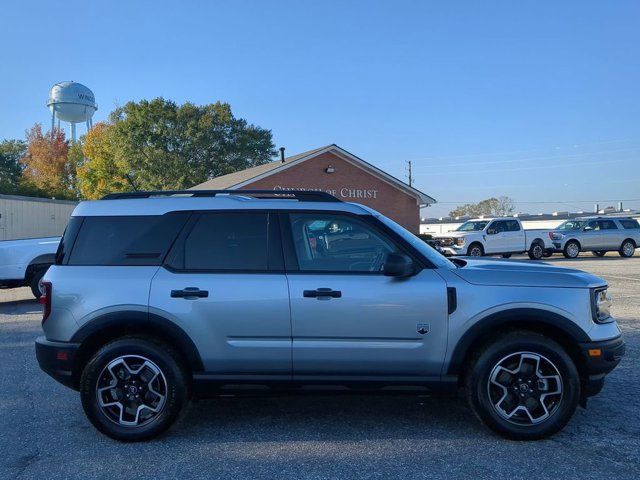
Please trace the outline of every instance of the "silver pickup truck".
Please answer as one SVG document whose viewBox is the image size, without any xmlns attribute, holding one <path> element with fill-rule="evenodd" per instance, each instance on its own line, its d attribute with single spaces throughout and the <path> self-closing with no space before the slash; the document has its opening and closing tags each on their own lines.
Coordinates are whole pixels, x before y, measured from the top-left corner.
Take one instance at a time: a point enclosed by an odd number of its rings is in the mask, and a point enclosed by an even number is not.
<svg viewBox="0 0 640 480">
<path fill-rule="evenodd" d="M 576 258 L 580 252 L 590 251 L 596 256 L 602 257 L 609 251 L 617 251 L 621 257 L 632 257 L 640 244 L 640 225 L 637 220 L 629 217 L 609 217 L 596 216 L 592 217 L 581 217 L 566 221 L 548 234 L 554 245 L 554 251 L 562 252 L 566 258 Z"/>
<path fill-rule="evenodd" d="M 42 295 L 40 280 L 46 271 L 54 262 L 55 253 L 60 241 L 60 237 L 47 237 L 15 240 L 0 241 L 0 289 L 29 286 L 37 299 Z"/>
</svg>

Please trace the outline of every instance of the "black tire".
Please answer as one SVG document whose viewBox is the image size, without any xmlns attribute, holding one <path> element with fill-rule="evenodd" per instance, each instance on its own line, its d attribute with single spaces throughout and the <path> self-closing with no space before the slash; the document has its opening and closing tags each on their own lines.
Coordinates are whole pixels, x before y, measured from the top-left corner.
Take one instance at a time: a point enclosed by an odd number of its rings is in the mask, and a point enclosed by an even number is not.
<svg viewBox="0 0 640 480">
<path fill-rule="evenodd" d="M 600 250 L 598 251 L 594 251 L 590 252 L 593 253 L 591 254 L 597 257 L 601 257 L 605 256 L 607 252 L 605 251 Z"/>
<path fill-rule="evenodd" d="M 538 260 L 542 259 L 545 251 L 544 246 L 545 245 L 541 243 L 538 241 L 534 241 L 531 246 L 528 252 L 528 255 L 530 259 L 534 260 Z"/>
<path fill-rule="evenodd" d="M 482 245 L 482 244 L 475 242 L 468 247 L 467 254 L 469 256 L 484 256 L 484 249 Z"/>
<path fill-rule="evenodd" d="M 534 440 L 548 437 L 558 432 L 568 423 L 577 406 L 580 398 L 581 381 L 575 365 L 567 353 L 554 341 L 542 335 L 524 331 L 516 331 L 499 338 L 478 353 L 469 366 L 465 380 L 466 395 L 471 408 L 477 417 L 493 431 L 506 438 L 517 440 Z M 497 366 L 513 361 L 515 365 L 520 354 L 539 357 L 539 365 L 545 368 L 553 367 L 554 375 L 538 378 L 538 368 L 530 369 L 536 364 L 532 357 L 521 363 L 522 368 L 510 370 L 517 372 L 512 374 Z M 558 389 L 556 385 L 560 386 L 561 395 L 542 394 L 547 405 L 543 411 L 535 398 L 544 387 L 546 391 Z M 491 382 L 491 378 L 507 384 L 502 394 L 502 388 Z M 532 378 L 524 369 L 535 370 L 533 383 L 527 381 Z M 531 423 L 531 417 L 537 419 L 544 418 L 544 410 L 550 415 L 536 423 Z M 518 410 L 524 405 L 533 410 L 533 414 Z M 511 421 L 506 417 L 510 412 L 514 414 Z M 504 403 L 505 407 L 500 414 L 499 409 Z M 494 377 L 494 371 L 503 372 Z M 523 384 L 529 389 L 525 394 Z M 500 375 L 508 375 L 502 380 Z M 512 377 L 514 385 L 509 383 Z M 537 405 L 536 409 L 530 405 Z M 499 407 L 494 406 L 495 401 Z M 548 374 L 548 370 L 542 373 Z"/>
<path fill-rule="evenodd" d="M 35 269 L 32 275 L 29 285 L 33 295 L 36 299 L 40 299 L 43 293 L 40 287 L 40 282 L 42 278 L 48 269 L 48 266 L 44 267 L 39 267 Z"/>
<path fill-rule="evenodd" d="M 620 257 L 629 258 L 633 256 L 635 252 L 636 245 L 634 241 L 630 239 L 626 239 L 621 245 L 619 252 Z"/>
<path fill-rule="evenodd" d="M 580 252 L 580 244 L 575 240 L 569 240 L 565 245 L 563 250 L 563 254 L 565 258 L 570 259 L 574 259 L 578 257 Z"/>
<path fill-rule="evenodd" d="M 501 255 L 503 259 L 504 258 L 507 259 L 511 257 L 513 255 L 510 253 L 505 253 Z"/>
<path fill-rule="evenodd" d="M 552 257 L 554 252 L 552 250 L 548 249 L 546 249 L 543 254 L 543 257 L 546 258 Z"/>
<path fill-rule="evenodd" d="M 187 373 L 176 351 L 168 345 L 145 338 L 124 337 L 109 343 L 100 349 L 88 362 L 82 373 L 80 383 L 80 392 L 83 408 L 91 423 L 101 432 L 114 439 L 127 442 L 148 440 L 161 434 L 174 424 L 188 403 L 190 396 L 190 384 Z M 136 406 L 127 402 L 140 402 L 134 399 L 125 399 L 124 395 L 132 392 L 126 382 L 134 383 L 138 378 L 137 391 L 144 399 L 145 404 L 150 397 L 152 402 L 159 402 L 155 406 L 159 412 L 154 413 L 148 408 L 144 409 L 133 419 L 140 424 L 132 426 L 119 424 L 122 419 L 122 408 L 110 407 L 101 407 L 98 402 L 98 381 L 103 386 L 115 381 L 121 388 L 106 390 L 103 394 L 103 404 L 117 401 Z M 134 368 L 125 370 L 120 368 L 128 378 L 118 378 L 106 368 L 111 362 L 123 358 Z M 142 368 L 140 376 L 131 374 L 146 359 L 151 367 Z M 154 378 L 145 385 L 144 376 Z M 160 396 L 153 389 L 164 395 L 164 401 L 159 401 Z M 125 412 L 132 412 L 140 408 L 134 408 Z M 117 392 L 118 398 L 114 398 L 113 392 Z M 150 415 L 145 421 L 142 415 Z M 164 381 L 164 388 L 159 383 Z M 115 371 L 119 364 L 113 367 Z"/>
</svg>

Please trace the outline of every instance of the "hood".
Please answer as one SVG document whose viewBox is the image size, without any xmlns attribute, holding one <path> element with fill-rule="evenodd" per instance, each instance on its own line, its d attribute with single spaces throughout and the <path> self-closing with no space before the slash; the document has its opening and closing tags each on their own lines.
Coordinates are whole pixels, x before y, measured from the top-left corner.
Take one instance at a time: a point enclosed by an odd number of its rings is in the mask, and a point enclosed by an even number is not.
<svg viewBox="0 0 640 480">
<path fill-rule="evenodd" d="M 592 274 L 571 268 L 559 267 L 540 262 L 521 262 L 494 260 L 471 260 L 465 259 L 466 265 L 452 272 L 471 284 L 490 286 L 552 287 L 563 288 L 589 288 L 607 285 L 605 280 Z"/>
<path fill-rule="evenodd" d="M 12 240 L 8 240 L 0 241 L 0 248 L 11 248 L 23 246 L 55 243 L 59 243 L 62 237 L 38 237 L 36 238 L 31 238 Z"/>
<path fill-rule="evenodd" d="M 469 232 L 465 232 L 453 231 L 448 233 L 438 234 L 433 236 L 434 239 L 443 238 L 457 238 L 465 236 L 465 234 L 474 233 L 482 233 L 481 231 Z"/>
</svg>

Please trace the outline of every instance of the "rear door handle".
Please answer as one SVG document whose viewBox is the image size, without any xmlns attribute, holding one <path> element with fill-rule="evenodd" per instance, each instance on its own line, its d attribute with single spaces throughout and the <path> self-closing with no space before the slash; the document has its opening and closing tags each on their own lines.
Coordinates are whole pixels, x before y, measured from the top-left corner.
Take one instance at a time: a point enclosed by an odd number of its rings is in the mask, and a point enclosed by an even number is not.
<svg viewBox="0 0 640 480">
<path fill-rule="evenodd" d="M 182 290 L 171 290 L 171 298 L 184 298 L 188 299 L 197 298 L 207 298 L 210 293 L 206 290 L 201 290 L 196 287 L 188 287 Z"/>
<path fill-rule="evenodd" d="M 325 297 L 336 298 L 340 298 L 342 295 L 341 291 L 332 290 L 331 288 L 319 288 L 315 290 L 304 290 L 302 295 L 306 298 L 316 298 Z"/>
</svg>

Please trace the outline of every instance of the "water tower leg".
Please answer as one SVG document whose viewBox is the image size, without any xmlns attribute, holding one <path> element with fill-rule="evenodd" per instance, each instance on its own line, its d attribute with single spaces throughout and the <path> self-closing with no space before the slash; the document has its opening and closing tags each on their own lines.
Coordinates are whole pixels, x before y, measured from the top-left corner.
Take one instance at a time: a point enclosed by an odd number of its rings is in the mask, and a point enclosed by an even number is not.
<svg viewBox="0 0 640 480">
<path fill-rule="evenodd" d="M 76 125 L 75 123 L 71 123 L 71 137 L 73 142 L 75 142 L 76 138 Z"/>
<path fill-rule="evenodd" d="M 55 127 L 55 108 L 52 112 L 51 127 L 51 134 L 53 135 Z"/>
</svg>

